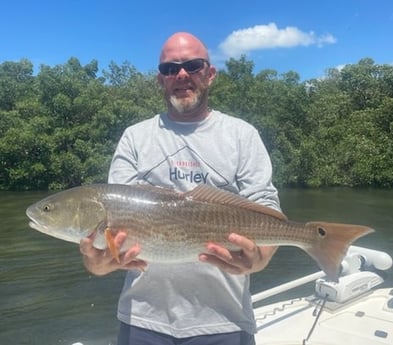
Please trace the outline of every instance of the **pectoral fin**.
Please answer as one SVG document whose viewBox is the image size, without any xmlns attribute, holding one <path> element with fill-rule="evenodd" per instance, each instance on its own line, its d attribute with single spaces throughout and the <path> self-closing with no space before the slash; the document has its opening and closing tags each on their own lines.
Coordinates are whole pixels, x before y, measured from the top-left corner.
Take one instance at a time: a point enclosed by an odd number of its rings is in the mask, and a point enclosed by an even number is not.
<svg viewBox="0 0 393 345">
<path fill-rule="evenodd" d="M 108 247 L 113 257 L 120 264 L 119 251 L 114 239 L 115 237 L 113 234 L 113 233 L 110 228 L 106 228 L 105 231 L 105 239 Z"/>
</svg>

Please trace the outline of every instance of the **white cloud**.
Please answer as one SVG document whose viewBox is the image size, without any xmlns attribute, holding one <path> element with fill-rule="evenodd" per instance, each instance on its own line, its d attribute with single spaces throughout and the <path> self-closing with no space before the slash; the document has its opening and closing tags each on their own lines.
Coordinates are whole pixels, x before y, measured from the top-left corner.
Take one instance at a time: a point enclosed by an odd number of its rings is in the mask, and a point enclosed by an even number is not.
<svg viewBox="0 0 393 345">
<path fill-rule="evenodd" d="M 334 68 L 338 70 L 339 71 L 340 71 L 346 66 L 348 65 L 346 64 L 341 64 L 334 67 Z"/>
<path fill-rule="evenodd" d="M 322 46 L 325 44 L 332 44 L 336 42 L 336 38 L 330 34 L 317 36 L 314 32 L 303 32 L 295 27 L 287 27 L 283 29 L 279 29 L 275 23 L 270 23 L 267 25 L 257 25 L 253 27 L 239 30 L 233 32 L 218 46 L 223 54 L 228 57 L 238 57 L 242 54 L 246 54 L 252 51 L 257 50 L 277 48 L 286 48 L 298 46 L 308 46 L 313 45 Z"/>
</svg>

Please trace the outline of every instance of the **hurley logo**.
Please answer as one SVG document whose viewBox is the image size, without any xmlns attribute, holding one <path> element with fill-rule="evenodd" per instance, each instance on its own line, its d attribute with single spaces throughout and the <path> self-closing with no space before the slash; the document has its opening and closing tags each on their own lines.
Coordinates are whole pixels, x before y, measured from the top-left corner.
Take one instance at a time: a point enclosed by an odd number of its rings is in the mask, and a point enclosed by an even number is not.
<svg viewBox="0 0 393 345">
<path fill-rule="evenodd" d="M 177 186 L 181 185 L 185 186 L 212 183 L 218 187 L 222 187 L 228 185 L 228 181 L 216 170 L 207 162 L 200 157 L 197 152 L 185 145 L 183 148 L 168 156 L 144 175 L 144 180 L 154 185 L 156 184 L 163 185 L 165 177 L 169 186 L 177 185 Z"/>
<path fill-rule="evenodd" d="M 207 182 L 207 178 L 209 174 L 208 172 L 206 173 L 196 171 L 192 171 L 186 172 L 176 167 L 174 169 L 170 168 L 169 171 L 169 176 L 171 181 L 182 180 L 192 183 L 200 184 L 201 183 L 206 184 Z"/>
</svg>

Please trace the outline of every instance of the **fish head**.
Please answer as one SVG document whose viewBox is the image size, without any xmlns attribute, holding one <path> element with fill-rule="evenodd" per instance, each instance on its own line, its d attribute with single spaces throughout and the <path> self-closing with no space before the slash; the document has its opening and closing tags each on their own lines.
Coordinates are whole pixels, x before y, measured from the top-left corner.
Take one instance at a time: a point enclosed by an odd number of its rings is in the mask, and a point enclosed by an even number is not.
<svg viewBox="0 0 393 345">
<path fill-rule="evenodd" d="M 90 235 L 95 231 L 98 225 L 106 219 L 106 212 L 104 207 L 100 200 L 99 193 L 94 188 L 82 187 L 77 187 L 53 194 L 33 204 L 27 208 L 26 214 L 30 220 L 29 225 L 31 228 L 51 236 L 70 242 L 79 243 L 81 239 Z"/>
</svg>

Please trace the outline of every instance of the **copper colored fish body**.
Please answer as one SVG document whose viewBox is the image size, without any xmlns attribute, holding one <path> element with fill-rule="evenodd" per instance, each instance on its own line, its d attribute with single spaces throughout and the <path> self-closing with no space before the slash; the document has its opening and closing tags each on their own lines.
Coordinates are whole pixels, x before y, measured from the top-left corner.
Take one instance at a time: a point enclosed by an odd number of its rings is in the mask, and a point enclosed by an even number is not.
<svg viewBox="0 0 393 345">
<path fill-rule="evenodd" d="M 365 226 L 322 222 L 301 223 L 290 221 L 280 212 L 255 203 L 237 195 L 212 187 L 200 186 L 189 192 L 181 193 L 163 188 L 140 184 L 134 185 L 99 184 L 78 187 L 54 194 L 30 206 L 26 212 L 32 228 L 52 236 L 68 241 L 79 243 L 81 239 L 95 232 L 94 246 L 102 250 L 108 246 L 116 258 L 118 254 L 113 243 L 113 236 L 119 231 L 126 231 L 127 239 L 121 249 L 122 253 L 136 243 L 142 248 L 140 258 L 150 262 L 172 263 L 198 260 L 198 254 L 206 251 L 206 243 L 213 242 L 229 247 L 228 237 L 230 233 L 235 232 L 255 241 L 259 245 L 288 245 L 300 247 L 311 256 L 332 280 L 337 280 L 341 262 L 350 244 L 360 237 L 372 232 L 371 228 Z"/>
</svg>

